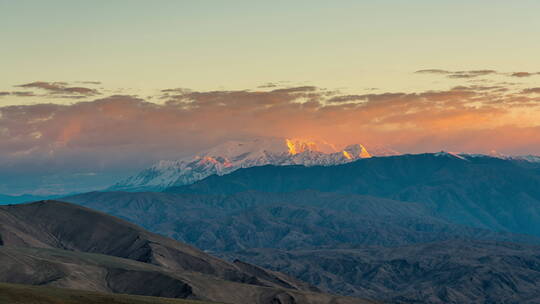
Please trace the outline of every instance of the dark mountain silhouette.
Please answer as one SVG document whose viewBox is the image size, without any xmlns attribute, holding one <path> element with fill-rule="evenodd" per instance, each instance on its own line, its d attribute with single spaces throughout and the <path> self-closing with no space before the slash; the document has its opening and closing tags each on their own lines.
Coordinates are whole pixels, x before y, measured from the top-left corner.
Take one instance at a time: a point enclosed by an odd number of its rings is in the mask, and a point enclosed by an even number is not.
<svg viewBox="0 0 540 304">
<path fill-rule="evenodd" d="M 279 303 L 318 303 L 317 301 L 336 301 L 340 303 L 363 303 L 360 299 L 339 298 L 311 292 L 313 287 L 285 275 L 240 262 L 229 263 L 209 255 L 195 248 L 149 232 L 117 218 L 76 205 L 54 201 L 45 201 L 31 204 L 0 206 L 0 257 L 1 263 L 0 280 L 9 283 L 44 285 L 99 291 L 170 297 L 194 298 L 231 303 Z"/>
<path fill-rule="evenodd" d="M 536 166 L 527 166 L 520 162 L 484 156 L 468 157 L 455 156 L 451 154 L 431 154 L 407 155 L 363 159 L 347 164 L 328 167 L 314 167 L 292 166 L 281 167 L 267 166 L 242 169 L 225 176 L 211 176 L 192 185 L 167 189 L 170 193 L 229 194 L 254 190 L 266 192 L 289 192 L 309 189 L 327 192 L 368 195 L 409 202 L 417 202 L 423 204 L 436 215 L 457 224 L 508 232 L 525 233 L 540 236 L 540 169 Z"/>
</svg>

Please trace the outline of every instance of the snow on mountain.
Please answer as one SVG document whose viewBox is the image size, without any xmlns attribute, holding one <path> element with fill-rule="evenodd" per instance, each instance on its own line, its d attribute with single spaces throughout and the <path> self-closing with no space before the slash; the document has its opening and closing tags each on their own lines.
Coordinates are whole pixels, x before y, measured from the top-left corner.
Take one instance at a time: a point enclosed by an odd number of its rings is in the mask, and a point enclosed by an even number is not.
<svg viewBox="0 0 540 304">
<path fill-rule="evenodd" d="M 459 154 L 454 152 L 450 152 L 442 151 L 434 154 L 434 156 L 441 157 L 448 157 L 457 158 L 463 160 L 467 160 L 465 156 L 466 155 Z"/>
<path fill-rule="evenodd" d="M 519 161 L 521 161 L 531 163 L 540 163 L 540 156 L 532 155 L 517 155 L 519 156 L 512 155 L 508 155 L 500 153 L 495 151 L 492 151 L 488 154 L 471 154 L 461 153 L 460 155 L 464 156 L 465 157 L 490 157 L 508 160 Z"/>
<path fill-rule="evenodd" d="M 362 158 L 367 158 L 372 156 L 365 147 L 359 144 L 350 145 L 341 150 L 326 142 L 278 138 L 259 138 L 254 140 L 242 141 L 229 141 L 195 155 L 172 161 L 160 161 L 151 167 L 112 186 L 109 190 L 141 191 L 150 190 L 160 190 L 169 187 L 190 184 L 214 174 L 223 175 L 241 168 L 266 165 L 299 165 L 312 166 L 319 165 L 328 166 L 346 163 Z M 390 149 L 378 148 L 377 156 L 398 154 Z"/>
<path fill-rule="evenodd" d="M 540 163 L 540 156 L 529 155 L 526 155 L 522 156 L 516 156 L 511 158 L 515 160 L 520 160 L 533 163 Z"/>
<path fill-rule="evenodd" d="M 482 157 L 495 158 L 514 161 L 520 161 L 530 163 L 535 163 L 540 164 L 540 156 L 531 155 L 527 155 L 515 156 L 503 154 L 492 150 L 489 154 L 477 154 L 461 153 L 457 153 L 442 151 L 434 154 L 436 156 L 446 156 L 453 157 L 461 159 L 466 160 L 470 158 L 478 158 Z"/>
<path fill-rule="evenodd" d="M 295 165 L 314 166 L 318 165 L 327 166 L 342 164 L 373 156 L 388 156 L 401 154 L 396 151 L 383 147 L 372 147 L 369 151 L 360 144 L 350 145 L 342 149 L 337 149 L 334 145 L 320 141 L 278 138 L 259 138 L 245 141 L 229 141 L 194 155 L 171 161 L 165 160 L 159 162 L 135 175 L 125 179 L 112 186 L 107 190 L 140 191 L 158 191 L 169 187 L 190 184 L 214 174 L 224 175 L 241 168 L 268 165 Z M 528 162 L 540 164 L 540 156 L 508 156 L 493 152 L 488 155 L 478 154 L 455 153 L 442 151 L 433 155 L 440 157 L 451 157 L 466 160 L 476 157 L 493 157 L 511 160 Z"/>
</svg>

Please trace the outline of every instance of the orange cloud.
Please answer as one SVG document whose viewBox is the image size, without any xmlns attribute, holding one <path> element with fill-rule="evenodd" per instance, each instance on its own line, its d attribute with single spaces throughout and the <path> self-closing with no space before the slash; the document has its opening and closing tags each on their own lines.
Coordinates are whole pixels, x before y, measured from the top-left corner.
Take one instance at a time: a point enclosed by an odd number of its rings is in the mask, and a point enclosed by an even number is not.
<svg viewBox="0 0 540 304">
<path fill-rule="evenodd" d="M 522 93 L 527 94 L 540 94 L 540 87 L 536 87 L 534 88 L 528 88 L 523 90 Z"/>
<path fill-rule="evenodd" d="M 446 150 L 485 153 L 494 149 L 518 154 L 536 153 L 540 152 L 540 123 L 536 118 L 540 113 L 540 100 L 532 94 L 535 88 L 521 92 L 501 90 L 500 86 L 462 86 L 443 91 L 430 91 L 411 93 L 391 93 L 352 95 L 341 95 L 314 87 L 302 87 L 261 91 L 218 91 L 200 92 L 185 90 L 164 90 L 161 97 L 166 101 L 162 104 L 156 104 L 131 96 L 113 96 L 89 102 L 80 102 L 69 105 L 46 104 L 0 107 L 0 164 L 29 161 L 35 159 L 73 165 L 118 166 L 142 166 L 159 159 L 168 159 L 180 157 L 226 140 L 258 136 L 275 136 L 318 139 L 340 145 L 363 143 L 366 147 L 384 145 L 403 152 L 418 152 Z"/>
<path fill-rule="evenodd" d="M 105 186 L 121 176 L 161 159 L 173 159 L 196 152 L 226 140 L 265 136 L 312 139 L 326 141 L 339 147 L 353 143 L 363 143 L 369 151 L 370 146 L 386 146 L 401 152 L 417 153 L 443 150 L 482 153 L 487 153 L 493 150 L 510 154 L 540 154 L 540 97 L 536 88 L 521 89 L 511 86 L 482 86 L 470 85 L 456 87 L 443 91 L 430 91 L 410 93 L 396 92 L 342 95 L 316 87 L 300 87 L 283 89 L 197 92 L 184 89 L 166 89 L 159 94 L 163 103 L 157 104 L 133 96 L 121 95 L 67 105 L 45 104 L 0 107 L 0 171 L 13 174 L 25 174 L 21 181 L 27 180 L 27 176 L 46 176 L 46 181 L 55 184 L 50 177 L 62 172 L 96 172 L 95 181 Z"/>
<path fill-rule="evenodd" d="M 530 77 L 536 75 L 540 75 L 540 72 L 535 73 L 525 72 L 515 72 L 510 75 L 510 76 L 515 77 L 520 77 L 518 78 L 526 77 Z"/>
</svg>

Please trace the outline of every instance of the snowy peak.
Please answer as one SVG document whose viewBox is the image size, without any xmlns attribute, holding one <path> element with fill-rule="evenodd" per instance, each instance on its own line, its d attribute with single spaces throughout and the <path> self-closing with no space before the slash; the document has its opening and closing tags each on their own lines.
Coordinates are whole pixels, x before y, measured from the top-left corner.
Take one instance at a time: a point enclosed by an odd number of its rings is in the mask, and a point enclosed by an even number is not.
<svg viewBox="0 0 540 304">
<path fill-rule="evenodd" d="M 486 154 L 478 154 L 462 153 L 458 153 L 442 151 L 434 154 L 434 156 L 443 157 L 443 156 L 456 158 L 464 160 L 469 160 L 475 158 L 494 158 L 513 161 L 520 161 L 530 163 L 540 163 L 540 156 L 529 155 L 517 156 L 512 156 L 500 153 L 493 150 Z"/>
<path fill-rule="evenodd" d="M 442 151 L 441 152 L 435 153 L 434 156 L 441 157 L 446 157 L 455 158 L 463 160 L 468 160 L 462 155 L 454 152 L 450 152 Z"/>
<path fill-rule="evenodd" d="M 518 156 L 512 157 L 512 159 L 517 160 L 524 161 L 532 163 L 540 163 L 540 156 L 530 155 L 526 155 L 522 156 Z"/>
<path fill-rule="evenodd" d="M 241 168 L 268 165 L 282 166 L 287 165 L 322 166 L 329 166 L 347 163 L 363 158 L 368 158 L 372 156 L 382 156 L 399 155 L 396 151 L 382 147 L 374 147 L 369 150 L 361 144 L 352 144 L 340 150 L 331 144 L 322 141 L 286 138 L 259 138 L 245 141 L 228 141 L 196 154 L 176 160 L 160 161 L 153 166 L 112 186 L 110 190 L 139 191 L 158 191 L 169 187 L 190 184 L 212 175 L 224 175 Z M 466 154 L 441 151 L 432 155 L 439 157 L 446 157 L 468 161 L 475 157 L 496 157 L 506 159 L 540 163 L 540 157 L 530 156 L 518 157 Z"/>
<path fill-rule="evenodd" d="M 363 145 L 359 144 L 353 144 L 355 145 L 350 145 L 346 147 L 343 151 L 344 156 L 349 159 L 360 158 L 367 158 L 371 157 L 371 155 Z"/>
<path fill-rule="evenodd" d="M 298 165 L 313 166 L 318 165 L 327 166 L 347 163 L 362 158 L 368 158 L 372 156 L 365 147 L 360 144 L 349 145 L 343 149 L 338 149 L 333 145 L 322 141 L 286 138 L 258 138 L 253 140 L 239 141 L 228 141 L 194 155 L 171 161 L 160 161 L 150 168 L 145 170 L 114 185 L 111 189 L 118 190 L 138 191 L 147 190 L 158 190 L 173 186 L 183 185 L 192 183 L 214 174 L 223 175 L 241 168 L 266 165 Z"/>
<path fill-rule="evenodd" d="M 307 140 L 295 139 L 285 139 L 284 141 L 288 149 L 289 154 L 294 155 L 308 151 L 327 153 L 334 153 L 338 151 L 334 146 L 328 143 L 320 141 Z"/>
<path fill-rule="evenodd" d="M 462 154 L 463 156 L 470 157 L 489 157 L 502 159 L 506 160 L 519 161 L 529 163 L 533 163 L 540 164 L 540 156 L 532 155 L 511 156 L 498 153 L 499 154 L 495 155 L 491 154 Z"/>
</svg>

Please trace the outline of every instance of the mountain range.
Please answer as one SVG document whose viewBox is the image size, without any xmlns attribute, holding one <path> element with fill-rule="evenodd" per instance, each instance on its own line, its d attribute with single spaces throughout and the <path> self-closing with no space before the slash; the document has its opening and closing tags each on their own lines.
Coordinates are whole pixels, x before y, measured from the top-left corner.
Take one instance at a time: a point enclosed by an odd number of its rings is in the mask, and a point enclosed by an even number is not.
<svg viewBox="0 0 540 304">
<path fill-rule="evenodd" d="M 242 168 L 225 175 L 212 175 L 192 184 L 169 188 L 161 192 L 91 192 L 62 199 L 122 217 L 150 230 L 194 245 L 231 261 L 238 259 L 261 267 L 279 271 L 312 284 L 322 291 L 397 303 L 537 303 L 540 280 L 537 256 L 540 234 L 540 169 L 536 162 L 522 159 L 447 153 L 422 154 L 364 158 L 334 166 L 270 165 Z"/>
<path fill-rule="evenodd" d="M 272 138 L 263 137 L 250 140 L 228 141 L 196 154 L 183 157 L 177 160 L 162 160 L 150 167 L 111 186 L 106 190 L 113 191 L 161 191 L 170 187 L 188 185 L 212 175 L 225 175 L 241 168 L 269 165 L 281 166 L 292 165 L 315 166 L 333 166 L 375 156 L 391 156 L 400 155 L 400 153 L 392 149 L 380 146 L 367 149 L 361 144 L 353 144 L 340 148 L 322 141 L 281 138 Z M 488 156 L 497 158 L 519 162 L 526 164 L 540 166 L 540 157 L 531 155 L 525 156 L 509 156 L 493 152 Z M 442 152 L 457 157 L 482 157 L 486 155 L 474 154 L 459 154 Z"/>
<path fill-rule="evenodd" d="M 521 162 L 485 156 L 459 156 L 445 153 L 366 158 L 346 164 L 326 167 L 320 166 L 309 167 L 301 166 L 266 166 L 254 167 L 236 171 L 222 177 L 212 176 L 191 185 L 170 188 L 165 191 L 173 193 L 229 194 L 247 191 L 278 192 L 290 192 L 313 189 L 324 192 L 367 195 L 391 199 L 398 201 L 421 203 L 438 216 L 457 224 L 499 231 L 540 235 L 540 167 L 524 165 Z"/>
<path fill-rule="evenodd" d="M 340 149 L 331 144 L 319 141 L 279 138 L 257 138 L 252 140 L 234 141 L 229 141 L 196 154 L 172 161 L 168 160 L 163 160 L 135 175 L 127 178 L 112 186 L 109 190 L 137 191 L 162 190 L 169 187 L 190 184 L 211 175 L 224 175 L 241 168 L 266 165 L 300 165 L 311 166 L 320 165 L 327 166 L 345 163 L 375 155 L 394 155 L 398 152 L 385 148 L 378 148 L 370 153 L 360 144 L 353 144 Z"/>
<path fill-rule="evenodd" d="M 359 144 L 337 149 L 330 144 L 281 139 L 229 142 L 199 154 L 171 162 L 163 162 L 150 174 L 145 173 L 107 190 L 63 197 L 56 201 L 0 206 L 0 282 L 80 289 L 90 291 L 192 299 L 230 303 L 367 303 L 365 299 L 393 303 L 538 303 L 540 284 L 540 160 L 535 156 L 517 157 L 442 152 L 434 153 L 376 156 Z"/>
</svg>

